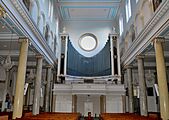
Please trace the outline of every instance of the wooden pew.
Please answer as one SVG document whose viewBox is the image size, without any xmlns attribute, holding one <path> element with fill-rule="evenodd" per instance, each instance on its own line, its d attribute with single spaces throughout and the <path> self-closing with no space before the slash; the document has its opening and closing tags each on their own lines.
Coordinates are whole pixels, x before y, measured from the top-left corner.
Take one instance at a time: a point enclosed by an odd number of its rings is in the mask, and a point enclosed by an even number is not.
<svg viewBox="0 0 169 120">
<path fill-rule="evenodd" d="M 25 114 L 26 115 L 21 118 L 16 120 L 78 120 L 80 116 L 80 114 L 78 113 L 65 113 L 51 112 L 43 112 L 39 114 L 34 116 L 29 113 Z"/>
<path fill-rule="evenodd" d="M 162 120 L 158 117 L 153 117 L 149 116 L 151 117 L 147 116 L 149 117 L 141 116 L 136 114 L 128 113 L 102 113 L 100 116 L 101 119 L 104 120 Z"/>
<path fill-rule="evenodd" d="M 2 115 L 1 117 L 0 115 L 0 120 L 8 120 L 8 115 Z"/>
</svg>

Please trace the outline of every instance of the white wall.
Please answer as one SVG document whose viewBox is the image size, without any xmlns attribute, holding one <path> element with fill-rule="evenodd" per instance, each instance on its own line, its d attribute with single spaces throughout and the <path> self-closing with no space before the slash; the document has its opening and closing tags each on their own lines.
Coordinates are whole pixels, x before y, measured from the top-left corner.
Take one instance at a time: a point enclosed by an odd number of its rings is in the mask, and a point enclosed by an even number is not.
<svg viewBox="0 0 169 120">
<path fill-rule="evenodd" d="M 79 53 L 87 57 L 90 57 L 95 55 L 104 48 L 105 45 L 108 39 L 109 32 L 110 34 L 112 30 L 112 22 L 79 22 L 75 21 L 77 22 L 65 22 L 64 26 L 65 26 L 67 34 L 68 33 L 73 46 L 74 46 L 77 51 L 79 51 Z M 81 35 L 85 34 L 86 33 L 91 33 L 95 35 L 97 37 L 98 41 L 98 45 L 95 50 L 91 51 L 92 52 L 87 52 L 81 49 L 79 45 L 79 41 L 78 41 Z"/>
<path fill-rule="evenodd" d="M 56 96 L 55 107 L 55 112 L 72 112 L 72 95 L 58 95 Z"/>
<path fill-rule="evenodd" d="M 85 110 L 84 105 L 85 107 L 85 102 L 89 102 L 93 103 L 93 111 L 88 111 L 91 112 L 92 112 L 92 116 L 95 116 L 95 113 L 98 117 L 100 113 L 100 95 L 90 95 L 90 96 L 87 101 L 87 95 L 77 95 L 77 112 L 79 112 L 83 115 L 87 115 L 87 113 L 85 113 L 84 108 Z"/>
<path fill-rule="evenodd" d="M 122 96 L 116 95 L 106 95 L 106 112 L 109 113 L 123 113 L 123 109 Z"/>
</svg>

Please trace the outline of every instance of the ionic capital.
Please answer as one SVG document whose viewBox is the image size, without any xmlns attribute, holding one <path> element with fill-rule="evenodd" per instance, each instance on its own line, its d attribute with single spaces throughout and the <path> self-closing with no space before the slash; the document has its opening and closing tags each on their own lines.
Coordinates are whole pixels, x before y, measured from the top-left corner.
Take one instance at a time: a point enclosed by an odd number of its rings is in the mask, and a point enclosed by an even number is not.
<svg viewBox="0 0 169 120">
<path fill-rule="evenodd" d="M 124 69 L 132 69 L 133 67 L 133 65 L 126 65 L 125 64 Z"/>
<path fill-rule="evenodd" d="M 19 37 L 19 40 L 17 41 L 22 42 L 29 42 L 29 39 L 26 37 Z"/>
<path fill-rule="evenodd" d="M 157 43 L 161 42 L 161 43 L 165 42 L 165 38 L 161 36 L 157 36 L 159 37 L 155 37 L 152 41 L 154 43 L 156 43 L 159 42 Z"/>
<path fill-rule="evenodd" d="M 38 59 L 42 59 L 44 57 L 40 54 L 38 55 L 36 55 L 37 60 Z"/>
<path fill-rule="evenodd" d="M 145 56 L 143 55 L 137 55 L 136 57 L 137 61 L 139 59 L 144 59 Z"/>
</svg>

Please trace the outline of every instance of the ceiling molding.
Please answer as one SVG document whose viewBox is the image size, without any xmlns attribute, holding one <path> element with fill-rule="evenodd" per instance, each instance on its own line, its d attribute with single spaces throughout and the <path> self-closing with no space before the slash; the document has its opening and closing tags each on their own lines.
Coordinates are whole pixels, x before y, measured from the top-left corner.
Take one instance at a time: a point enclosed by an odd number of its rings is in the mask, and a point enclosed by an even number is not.
<svg viewBox="0 0 169 120">
<path fill-rule="evenodd" d="M 66 21 L 113 21 L 115 18 L 117 14 L 121 0 L 59 0 L 59 2 L 57 4 L 59 8 L 60 14 L 63 20 Z"/>
</svg>

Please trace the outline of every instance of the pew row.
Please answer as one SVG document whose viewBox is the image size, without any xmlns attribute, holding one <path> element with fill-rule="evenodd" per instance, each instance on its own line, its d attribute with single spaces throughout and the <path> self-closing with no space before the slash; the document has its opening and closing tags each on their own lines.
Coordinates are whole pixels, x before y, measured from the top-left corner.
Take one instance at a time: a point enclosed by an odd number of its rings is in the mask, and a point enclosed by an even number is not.
<svg viewBox="0 0 169 120">
<path fill-rule="evenodd" d="M 42 113 L 41 113 L 37 115 L 35 115 L 35 116 L 30 113 L 25 113 L 22 118 L 17 118 L 17 120 L 78 120 L 80 116 L 80 113 L 65 113 L 51 112 L 44 112 Z"/>
<path fill-rule="evenodd" d="M 144 116 L 141 116 L 136 114 L 128 113 L 103 113 L 100 115 L 100 119 L 103 120 L 161 120 L 161 118 L 158 118 L 160 117 L 153 115 L 155 116 L 146 116 L 148 117 Z"/>
</svg>

